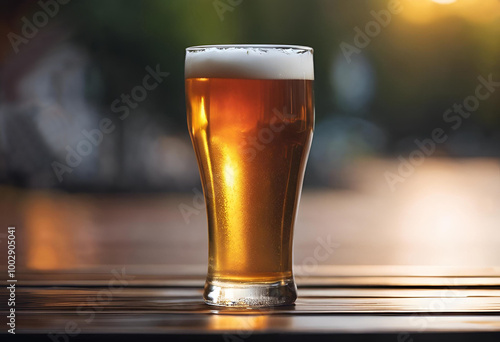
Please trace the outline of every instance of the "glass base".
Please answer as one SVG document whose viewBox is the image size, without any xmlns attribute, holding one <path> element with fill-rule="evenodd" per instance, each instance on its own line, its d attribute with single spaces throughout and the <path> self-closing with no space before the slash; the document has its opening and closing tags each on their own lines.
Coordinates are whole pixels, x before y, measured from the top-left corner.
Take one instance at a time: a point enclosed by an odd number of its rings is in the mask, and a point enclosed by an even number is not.
<svg viewBox="0 0 500 342">
<path fill-rule="evenodd" d="M 207 304 L 217 306 L 240 307 L 261 307 L 290 305 L 294 303 L 297 297 L 297 290 L 293 278 L 289 278 L 275 283 L 256 283 L 234 282 L 215 280 L 207 280 L 204 289 L 204 299 Z"/>
</svg>

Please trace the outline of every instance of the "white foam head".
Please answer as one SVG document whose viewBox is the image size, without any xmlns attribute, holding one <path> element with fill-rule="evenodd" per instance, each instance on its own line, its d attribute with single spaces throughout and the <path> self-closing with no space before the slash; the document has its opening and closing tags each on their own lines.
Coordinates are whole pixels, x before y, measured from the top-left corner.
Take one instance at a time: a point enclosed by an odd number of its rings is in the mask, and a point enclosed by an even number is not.
<svg viewBox="0 0 500 342">
<path fill-rule="evenodd" d="M 188 48 L 185 63 L 185 78 L 233 78 L 256 79 L 297 79 L 314 80 L 313 51 L 310 47 L 280 45 L 276 46 L 272 45 L 215 45 L 213 46 L 200 46 Z"/>
</svg>

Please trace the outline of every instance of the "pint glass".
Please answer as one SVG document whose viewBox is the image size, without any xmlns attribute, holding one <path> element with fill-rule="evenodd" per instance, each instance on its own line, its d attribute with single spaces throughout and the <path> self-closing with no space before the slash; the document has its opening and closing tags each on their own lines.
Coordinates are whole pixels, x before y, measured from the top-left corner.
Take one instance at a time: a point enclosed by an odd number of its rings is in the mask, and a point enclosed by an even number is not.
<svg viewBox="0 0 500 342">
<path fill-rule="evenodd" d="M 186 50 L 185 81 L 188 127 L 198 163 L 206 205 L 208 223 L 209 259 L 204 295 L 205 303 L 221 306 L 268 306 L 293 304 L 297 296 L 292 269 L 293 230 L 302 187 L 303 177 L 312 139 L 314 124 L 313 83 L 313 50 L 309 47 L 261 45 L 217 45 L 191 47 Z"/>
</svg>

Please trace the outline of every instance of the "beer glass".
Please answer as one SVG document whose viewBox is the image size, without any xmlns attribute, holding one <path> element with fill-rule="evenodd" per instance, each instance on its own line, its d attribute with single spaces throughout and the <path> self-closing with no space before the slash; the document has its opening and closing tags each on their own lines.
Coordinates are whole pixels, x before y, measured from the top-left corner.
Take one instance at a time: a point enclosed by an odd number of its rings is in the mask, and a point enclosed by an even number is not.
<svg viewBox="0 0 500 342">
<path fill-rule="evenodd" d="M 212 45 L 186 48 L 185 83 L 188 127 L 198 163 L 207 211 L 209 242 L 209 255 L 208 272 L 204 290 L 204 299 L 207 304 L 222 306 L 256 307 L 293 304 L 297 296 L 292 269 L 293 230 L 302 187 L 304 173 L 312 139 L 314 123 L 313 84 L 313 51 L 310 47 L 279 45 Z"/>
</svg>

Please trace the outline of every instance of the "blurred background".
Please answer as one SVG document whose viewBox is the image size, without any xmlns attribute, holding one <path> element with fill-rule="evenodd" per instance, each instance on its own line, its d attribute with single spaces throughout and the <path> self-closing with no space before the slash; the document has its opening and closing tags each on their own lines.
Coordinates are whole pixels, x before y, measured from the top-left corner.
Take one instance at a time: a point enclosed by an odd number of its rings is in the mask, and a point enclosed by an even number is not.
<svg viewBox="0 0 500 342">
<path fill-rule="evenodd" d="M 324 264 L 480 266 L 500 265 L 500 8 L 499 0 L 369 0 L 365 1 L 317 0 L 161 0 L 138 1 L 56 0 L 34 1 L 6 0 L 0 7 L 0 233 L 6 233 L 7 225 L 16 225 L 23 250 L 19 265 L 27 270 L 85 269 L 107 265 L 206 265 L 206 220 L 196 196 L 201 189 L 196 161 L 187 130 L 184 93 L 184 67 L 185 47 L 203 44 L 261 43 L 308 45 L 314 48 L 316 124 L 296 230 L 296 264 L 311 254 L 318 237 L 330 236 L 339 246 Z M 144 77 L 149 74 L 158 82 L 152 91 L 142 87 Z"/>
</svg>

